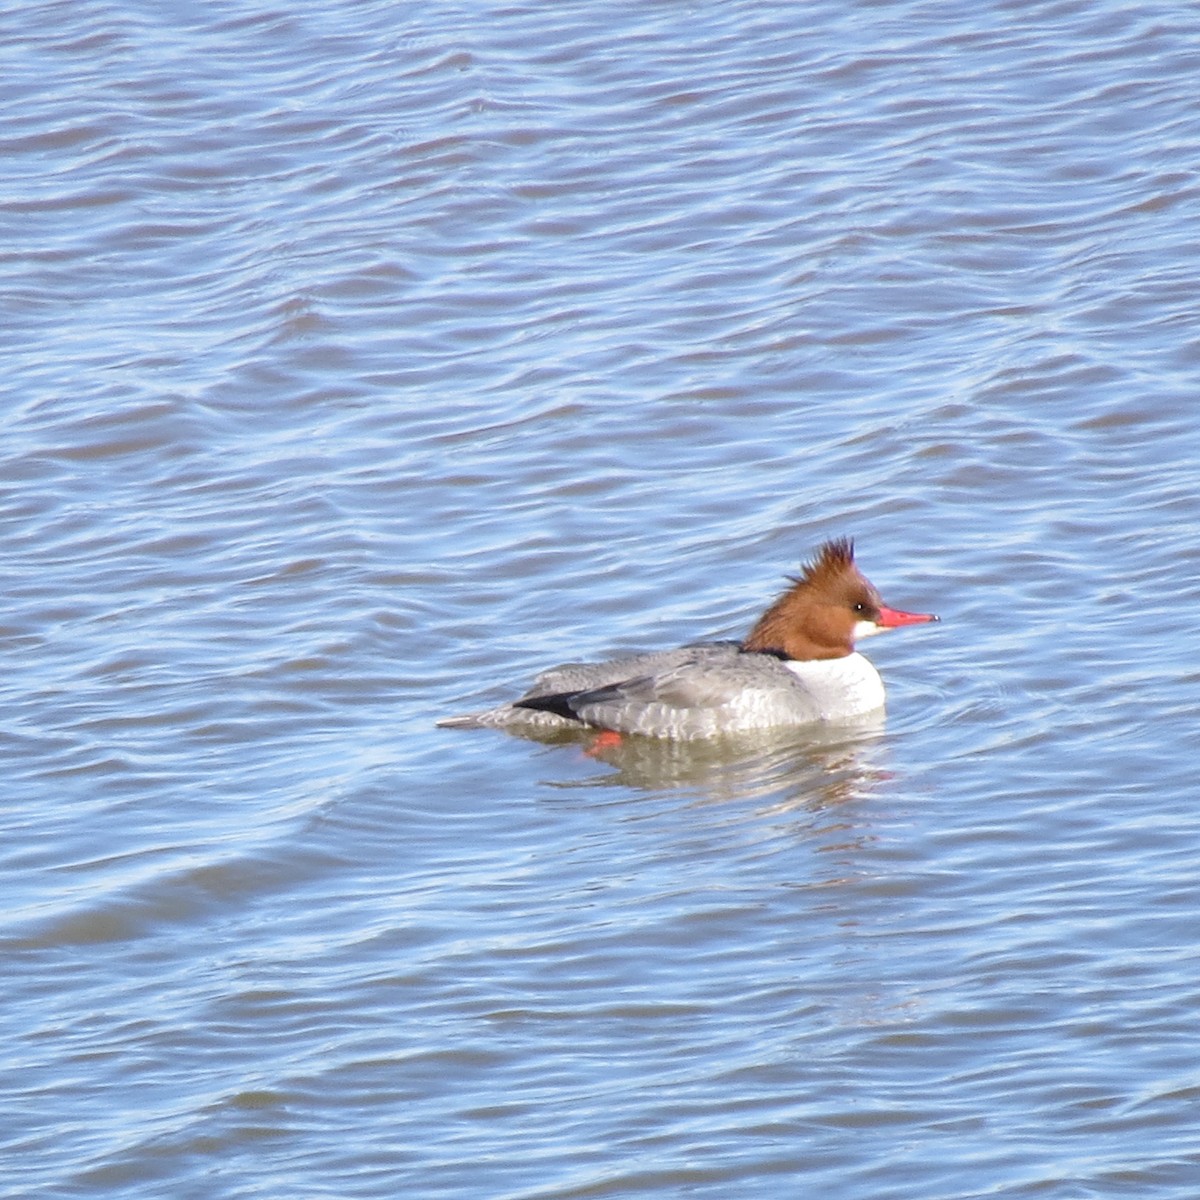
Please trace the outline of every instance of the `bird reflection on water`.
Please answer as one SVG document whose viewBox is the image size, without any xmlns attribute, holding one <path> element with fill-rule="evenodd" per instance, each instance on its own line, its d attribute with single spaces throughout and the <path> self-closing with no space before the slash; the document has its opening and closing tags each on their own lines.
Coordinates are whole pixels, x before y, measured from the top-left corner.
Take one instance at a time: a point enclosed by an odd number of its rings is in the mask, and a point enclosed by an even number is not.
<svg viewBox="0 0 1200 1200">
<path fill-rule="evenodd" d="M 641 790 L 685 789 L 712 803 L 774 796 L 779 810 L 801 807 L 809 810 L 840 804 L 857 797 L 888 777 L 880 762 L 884 755 L 885 714 L 878 712 L 851 722 L 797 729 L 774 729 L 697 741 L 627 736 L 615 742 L 594 730 L 571 732 L 522 730 L 517 736 L 555 747 L 576 747 L 576 755 L 611 768 L 611 772 L 578 779 L 545 782 L 553 787 L 632 787 Z"/>
</svg>

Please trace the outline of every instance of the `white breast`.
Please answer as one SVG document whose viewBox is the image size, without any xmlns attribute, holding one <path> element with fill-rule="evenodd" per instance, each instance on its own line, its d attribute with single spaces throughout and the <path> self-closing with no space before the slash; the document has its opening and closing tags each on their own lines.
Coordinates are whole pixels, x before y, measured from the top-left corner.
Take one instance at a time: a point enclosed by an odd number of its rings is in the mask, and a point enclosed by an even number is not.
<svg viewBox="0 0 1200 1200">
<path fill-rule="evenodd" d="M 813 697 L 824 720 L 839 720 L 872 712 L 885 707 L 885 694 L 882 679 L 870 661 L 857 652 L 835 659 L 815 661 L 787 661 L 784 665 L 796 675 Z"/>
</svg>

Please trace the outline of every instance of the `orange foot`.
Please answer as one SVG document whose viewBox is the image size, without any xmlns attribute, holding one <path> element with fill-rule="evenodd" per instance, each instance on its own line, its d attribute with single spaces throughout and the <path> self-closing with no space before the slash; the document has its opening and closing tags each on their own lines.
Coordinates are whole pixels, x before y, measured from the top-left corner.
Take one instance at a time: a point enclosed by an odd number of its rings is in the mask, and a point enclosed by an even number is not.
<svg viewBox="0 0 1200 1200">
<path fill-rule="evenodd" d="M 594 757 L 602 751 L 615 748 L 622 744 L 622 736 L 619 732 L 608 730 L 600 731 L 583 753 L 590 757 Z"/>
</svg>

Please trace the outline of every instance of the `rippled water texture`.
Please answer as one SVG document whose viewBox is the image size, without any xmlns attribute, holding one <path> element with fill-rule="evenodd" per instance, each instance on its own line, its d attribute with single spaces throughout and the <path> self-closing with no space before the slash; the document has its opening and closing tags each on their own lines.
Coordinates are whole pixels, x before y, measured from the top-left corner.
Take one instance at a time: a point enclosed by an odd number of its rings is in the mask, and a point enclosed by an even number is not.
<svg viewBox="0 0 1200 1200">
<path fill-rule="evenodd" d="M 1196 791 L 1200 224 L 1200 20 L 1187 4 L 652 3 L 180 5 L 33 2 L 0 13 L 1 691 L 4 1122 L 0 1177 L 12 1197 L 378 1198 L 827 1197 L 831 1200 L 1191 1200 L 1198 1192 L 1200 829 Z M 433 726 L 437 717 L 502 699 L 556 661 L 739 635 L 820 540 L 848 534 L 888 602 L 944 618 L 867 644 L 889 687 L 885 727 L 717 746 L 548 744 Z"/>
</svg>

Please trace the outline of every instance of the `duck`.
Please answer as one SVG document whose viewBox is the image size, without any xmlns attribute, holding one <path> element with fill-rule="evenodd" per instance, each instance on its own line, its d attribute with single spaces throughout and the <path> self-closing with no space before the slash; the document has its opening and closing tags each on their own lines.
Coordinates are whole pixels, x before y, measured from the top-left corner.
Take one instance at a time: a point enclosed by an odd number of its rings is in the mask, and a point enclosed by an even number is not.
<svg viewBox="0 0 1200 1200">
<path fill-rule="evenodd" d="M 634 735 L 687 741 L 790 727 L 849 721 L 882 711 L 886 700 L 883 680 L 872 663 L 856 649 L 856 642 L 897 628 L 940 621 L 935 614 L 909 612 L 889 607 L 856 565 L 853 539 L 839 538 L 824 542 L 756 621 L 744 640 L 699 641 L 675 648 L 617 657 L 598 662 L 568 662 L 542 672 L 521 696 L 489 709 L 447 717 L 436 723 L 443 728 L 502 728 L 513 732 L 600 731 L 609 736 Z"/>
</svg>

